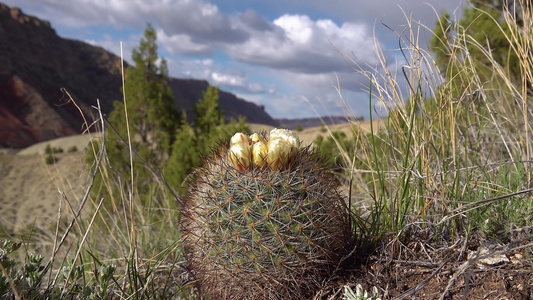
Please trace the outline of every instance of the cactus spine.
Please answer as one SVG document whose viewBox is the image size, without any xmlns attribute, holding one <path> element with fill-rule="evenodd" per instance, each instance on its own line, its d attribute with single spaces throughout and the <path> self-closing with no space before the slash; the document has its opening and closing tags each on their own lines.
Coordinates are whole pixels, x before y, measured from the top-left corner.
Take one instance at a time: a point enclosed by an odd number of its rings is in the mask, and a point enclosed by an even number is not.
<svg viewBox="0 0 533 300">
<path fill-rule="evenodd" d="M 205 160 L 204 165 L 194 173 L 190 190 L 185 198 L 183 213 L 184 240 L 191 268 L 197 279 L 203 293 L 214 299 L 286 299 L 303 295 L 309 291 L 335 268 L 351 235 L 347 210 L 338 190 L 339 182 L 326 166 L 322 157 L 308 147 L 300 147 L 298 138 L 292 131 L 275 129 L 269 136 L 255 134 L 249 137 L 242 134 L 236 134 L 229 143 L 222 144 L 214 154 Z"/>
</svg>

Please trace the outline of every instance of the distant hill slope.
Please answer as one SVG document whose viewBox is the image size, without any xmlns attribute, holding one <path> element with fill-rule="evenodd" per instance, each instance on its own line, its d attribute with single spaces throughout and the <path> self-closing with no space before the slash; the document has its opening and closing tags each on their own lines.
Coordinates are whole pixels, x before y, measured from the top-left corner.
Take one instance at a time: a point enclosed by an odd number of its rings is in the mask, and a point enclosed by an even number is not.
<svg viewBox="0 0 533 300">
<path fill-rule="evenodd" d="M 349 118 L 345 116 L 330 116 L 328 117 L 323 117 L 321 118 L 317 117 L 311 118 L 289 119 L 276 119 L 279 125 L 292 130 L 296 129 L 299 124 L 301 129 L 305 129 L 313 127 L 319 127 L 323 123 L 326 125 L 330 125 L 341 124 L 349 122 Z"/>
<path fill-rule="evenodd" d="M 233 94 L 219 89 L 219 108 L 224 111 L 224 116 L 226 120 L 237 119 L 241 116 L 245 116 L 247 122 L 277 126 L 278 122 L 274 119 L 265 111 L 263 106 L 259 106 L 251 102 L 246 101 L 237 97 Z M 177 107 L 187 112 L 187 116 L 192 120 L 193 114 L 193 109 L 197 100 L 201 97 L 203 92 L 207 89 L 209 83 L 205 80 L 185 79 L 169 78 L 169 84 L 173 93 Z"/>
<path fill-rule="evenodd" d="M 59 37 L 48 22 L 25 14 L 16 7 L 11 8 L 0 3 L 0 147 L 23 148 L 35 143 L 69 135 L 81 133 L 83 121 L 77 107 L 62 93 L 61 88 L 68 90 L 88 118 L 95 112 L 90 108 L 99 98 L 104 114 L 111 112 L 115 100 L 123 99 L 120 92 L 121 83 L 120 58 L 102 48 L 82 42 Z M 220 90 L 220 106 L 224 111 L 227 119 L 243 115 L 251 122 L 273 125 L 278 124 L 264 110 L 264 108 L 238 98 L 232 94 Z M 207 86 L 207 81 L 171 78 L 169 83 L 175 95 L 175 102 L 178 108 L 186 110 L 190 118 L 192 108 Z"/>
</svg>

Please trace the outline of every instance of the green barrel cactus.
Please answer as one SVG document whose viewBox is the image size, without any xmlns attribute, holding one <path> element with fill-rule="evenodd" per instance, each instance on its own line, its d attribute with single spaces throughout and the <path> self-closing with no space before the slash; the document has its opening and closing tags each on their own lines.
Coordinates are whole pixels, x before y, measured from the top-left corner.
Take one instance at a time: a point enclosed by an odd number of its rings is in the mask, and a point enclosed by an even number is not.
<svg viewBox="0 0 533 300">
<path fill-rule="evenodd" d="M 302 296 L 311 292 L 337 267 L 341 258 L 349 250 L 347 244 L 352 235 L 347 208 L 339 192 L 339 182 L 327 167 L 323 158 L 309 147 L 301 147 L 297 136 L 290 130 L 274 129 L 269 136 L 256 134 L 249 136 L 239 133 L 235 134 L 229 142 L 220 145 L 211 157 L 206 158 L 203 165 L 193 174 L 190 188 L 185 198 L 182 214 L 185 247 L 187 252 L 191 270 L 202 292 L 211 299 L 286 299 Z"/>
</svg>

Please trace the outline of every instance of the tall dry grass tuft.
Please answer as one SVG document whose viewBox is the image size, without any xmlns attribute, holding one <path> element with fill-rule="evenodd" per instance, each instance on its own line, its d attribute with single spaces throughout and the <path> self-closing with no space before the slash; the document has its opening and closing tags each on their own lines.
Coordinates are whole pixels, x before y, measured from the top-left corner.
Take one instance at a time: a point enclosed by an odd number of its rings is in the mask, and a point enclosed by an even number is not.
<svg viewBox="0 0 533 300">
<path fill-rule="evenodd" d="M 152 175 L 148 195 L 138 193 L 139 184 L 134 170 L 129 178 L 122 178 L 113 171 L 114 162 L 109 160 L 105 152 L 108 133 L 113 130 L 100 111 L 99 107 L 95 107 L 98 121 L 92 124 L 85 123 L 86 127 L 97 126 L 98 136 L 91 136 L 91 142 L 87 150 L 93 159 L 87 177 L 85 191 L 77 207 L 71 207 L 68 199 L 62 203 L 55 232 L 48 232 L 46 236 L 51 236 L 50 253 L 42 253 L 46 258 L 26 252 L 24 265 L 18 265 L 13 259 L 21 245 L 0 241 L 0 263 L 3 275 L 11 285 L 0 285 L 0 295 L 28 298 L 42 297 L 49 298 L 68 298 L 73 297 L 101 299 L 119 298 L 136 299 L 190 298 L 193 293 L 185 290 L 188 279 L 184 266 L 178 226 L 177 198 L 166 184 L 160 173 L 147 163 L 134 166 L 150 169 Z M 126 137 L 122 137 L 132 156 L 137 155 Z M 64 224 L 58 220 L 68 215 L 70 220 Z"/>
<path fill-rule="evenodd" d="M 352 189 L 352 201 L 359 210 L 356 214 L 362 239 L 372 244 L 381 239 L 393 241 L 414 231 L 429 232 L 434 239 L 448 240 L 474 232 L 484 235 L 501 235 L 521 227 L 533 225 L 531 215 L 533 204 L 527 196 L 531 190 L 531 109 L 529 105 L 532 96 L 527 90 L 533 86 L 532 31 L 532 15 L 531 6 L 522 1 L 520 14 L 525 22 L 519 25 L 513 12 L 505 11 L 505 21 L 511 30 L 507 31 L 500 27 L 511 45 L 510 50 L 519 58 L 521 74 L 511 74 L 508 68 L 497 63 L 490 50 L 485 48 L 461 27 L 446 28 L 441 24 L 443 32 L 456 31 L 455 38 L 440 42 L 449 59 L 446 70 L 440 70 L 429 51 L 421 47 L 422 32 L 428 29 L 415 24 L 407 17 L 406 29 L 398 34 L 400 52 L 404 60 L 397 73 L 395 64 L 388 61 L 383 49 L 375 42 L 379 64 L 371 69 L 352 60 L 356 69 L 368 79 L 369 109 L 372 121 L 381 117 L 384 126 L 378 128 L 374 125 L 369 133 L 359 129 L 356 121 L 351 123 L 356 145 L 353 153 L 345 153 L 345 161 L 349 162 L 347 170 Z M 471 55 L 471 48 L 484 54 L 484 59 L 480 60 Z M 373 200 L 370 206 L 364 206 L 364 198 Z"/>
<path fill-rule="evenodd" d="M 117 271 L 113 278 L 114 284 L 110 290 L 117 297 L 140 299 L 165 298 L 181 294 L 182 285 L 187 279 L 184 269 L 178 225 L 178 214 L 176 208 L 179 200 L 175 193 L 166 183 L 161 174 L 141 158 L 132 146 L 130 133 L 127 137 L 119 137 L 129 150 L 131 175 L 126 179 L 112 171 L 114 163 L 105 156 L 105 133 L 115 131 L 112 125 L 100 115 L 102 121 L 100 131 L 103 137 L 99 143 L 92 143 L 90 149 L 95 157 L 103 157 L 100 163 L 96 162 L 93 167 L 101 175 L 100 186 L 93 187 L 91 203 L 94 216 L 89 224 L 83 223 L 87 240 L 85 244 L 83 261 L 93 265 L 113 265 Z M 148 195 L 139 192 L 142 183 L 138 180 L 135 168 L 148 168 L 151 177 Z M 127 107 L 127 95 L 124 95 L 125 111 Z M 133 164 L 136 159 L 140 160 L 143 164 Z"/>
</svg>

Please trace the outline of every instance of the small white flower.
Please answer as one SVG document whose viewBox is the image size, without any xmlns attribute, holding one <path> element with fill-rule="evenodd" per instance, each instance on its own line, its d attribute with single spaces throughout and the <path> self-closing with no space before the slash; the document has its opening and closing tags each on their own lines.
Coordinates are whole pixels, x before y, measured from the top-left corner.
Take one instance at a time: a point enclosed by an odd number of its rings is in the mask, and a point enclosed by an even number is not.
<svg viewBox="0 0 533 300">
<path fill-rule="evenodd" d="M 270 139 L 276 138 L 280 138 L 286 141 L 293 147 L 297 149 L 300 145 L 300 143 L 298 135 L 294 132 L 290 130 L 284 129 L 278 129 L 276 128 L 271 130 L 270 135 Z"/>
<path fill-rule="evenodd" d="M 268 148 L 267 161 L 271 169 L 281 168 L 288 162 L 292 147 L 287 141 L 281 138 L 271 138 L 268 143 Z"/>
<path fill-rule="evenodd" d="M 238 132 L 233 135 L 230 141 L 231 145 L 233 145 L 239 143 L 244 143 L 248 144 L 249 143 L 249 139 L 248 135 Z"/>
</svg>

